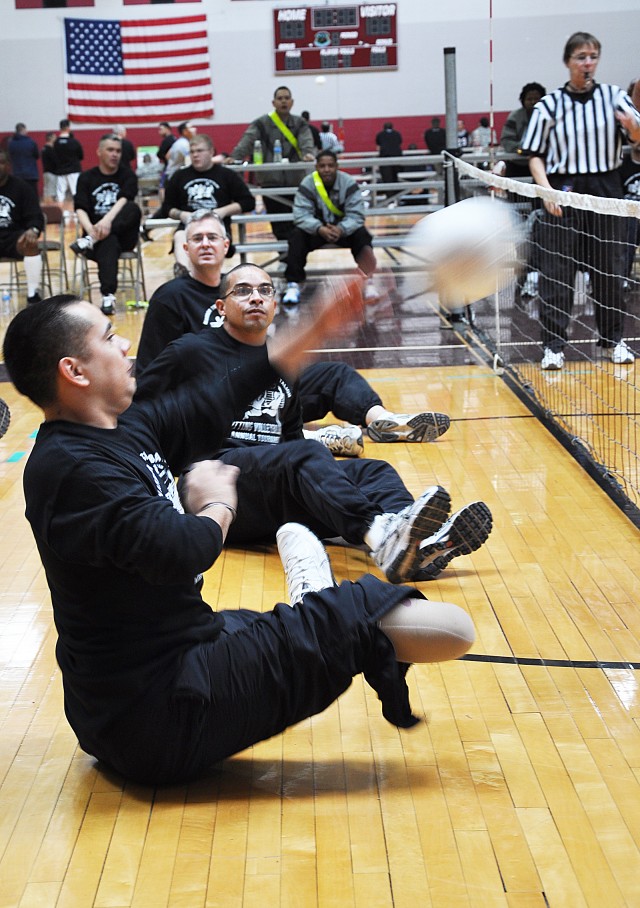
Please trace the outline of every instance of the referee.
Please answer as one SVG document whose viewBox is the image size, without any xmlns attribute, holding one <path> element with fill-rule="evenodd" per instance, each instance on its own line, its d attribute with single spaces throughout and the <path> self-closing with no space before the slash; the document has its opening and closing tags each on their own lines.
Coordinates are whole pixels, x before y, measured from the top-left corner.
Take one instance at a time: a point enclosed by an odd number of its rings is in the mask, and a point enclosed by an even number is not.
<svg viewBox="0 0 640 908">
<path fill-rule="evenodd" d="M 544 96 L 535 106 L 518 152 L 530 156 L 529 165 L 535 183 L 543 187 L 610 198 L 622 198 L 623 192 L 618 169 L 622 159 L 621 150 L 625 133 L 632 142 L 640 141 L 640 116 L 626 91 L 617 86 L 597 83 L 595 77 L 602 46 L 597 38 L 587 32 L 576 32 L 567 40 L 562 58 L 569 71 L 569 79 L 564 86 Z M 624 317 L 623 287 L 626 222 L 624 218 L 563 207 L 555 202 L 545 201 L 543 214 L 536 237 L 541 247 L 540 296 L 541 339 L 543 348 L 542 369 L 558 370 L 563 367 L 568 324 L 572 309 L 575 271 L 589 271 L 593 287 L 598 344 L 614 363 L 633 363 L 634 355 L 623 339 Z"/>
</svg>

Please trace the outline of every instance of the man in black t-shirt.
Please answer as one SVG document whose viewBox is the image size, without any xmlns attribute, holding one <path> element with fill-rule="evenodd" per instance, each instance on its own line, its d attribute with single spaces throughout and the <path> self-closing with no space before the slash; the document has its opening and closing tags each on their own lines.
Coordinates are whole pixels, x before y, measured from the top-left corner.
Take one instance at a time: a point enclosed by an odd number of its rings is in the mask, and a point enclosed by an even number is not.
<svg viewBox="0 0 640 908">
<path fill-rule="evenodd" d="M 235 513 L 235 469 L 205 460 L 190 469 L 180 501 L 172 476 L 222 442 L 234 414 L 283 373 L 295 374 L 304 353 L 362 312 L 362 301 L 353 283 L 327 299 L 315 321 L 299 328 L 296 336 L 256 350 L 251 362 L 214 386 L 201 382 L 185 385 L 155 401 L 131 405 L 135 385 L 127 341 L 113 332 L 109 319 L 92 306 L 67 295 L 21 310 L 8 328 L 4 343 L 4 362 L 18 390 L 43 409 L 44 419 L 24 471 L 26 511 L 46 573 L 58 636 L 56 656 L 62 675 L 65 714 L 83 749 L 126 778 L 150 785 L 184 782 L 210 770 L 215 763 L 327 708 L 362 671 L 381 700 L 383 715 L 398 727 L 409 727 L 419 721 L 411 713 L 405 676 L 409 661 L 437 661 L 462 655 L 474 640 L 473 624 L 463 610 L 447 603 L 423 603 L 417 591 L 388 585 L 370 576 L 335 587 L 324 551 L 303 527 L 285 527 L 279 538 L 293 607 L 280 603 L 271 611 L 234 610 L 214 612 L 202 598 L 202 575 L 217 558 Z M 409 621 L 413 640 L 419 623 L 423 629 L 417 646 L 397 627 L 400 607 Z"/>
<path fill-rule="evenodd" d="M 221 270 L 229 242 L 223 222 L 216 214 L 204 208 L 189 216 L 184 233 L 186 252 L 189 263 L 189 272 L 158 287 L 151 297 L 141 333 L 136 360 L 138 374 L 142 373 L 162 350 L 172 341 L 186 333 L 194 332 L 222 321 L 216 306 L 221 278 Z"/>
<path fill-rule="evenodd" d="M 101 137 L 98 148 L 98 166 L 82 173 L 79 178 L 74 203 L 78 221 L 85 234 L 70 245 L 74 253 L 83 255 L 97 262 L 102 299 L 102 311 L 109 316 L 115 312 L 118 269 L 118 260 L 121 252 L 133 250 L 138 242 L 141 213 L 139 206 L 134 202 L 137 194 L 137 177 L 132 169 L 121 164 L 122 147 L 120 138 L 111 134 Z"/>
<path fill-rule="evenodd" d="M 184 225 L 191 214 L 196 210 L 207 209 L 214 212 L 224 221 L 227 237 L 231 238 L 231 215 L 254 211 L 255 200 L 243 179 L 233 171 L 221 164 L 222 157 L 214 158 L 214 147 L 210 137 L 204 134 L 192 137 L 189 142 L 191 164 L 176 171 L 166 184 L 164 201 L 159 214 L 160 218 L 173 218 L 180 221 L 181 225 L 174 236 L 173 249 L 176 261 L 175 274 L 188 272 L 189 262 L 184 248 L 185 238 Z M 229 258 L 234 254 L 234 248 L 230 242 L 226 253 Z"/>
<path fill-rule="evenodd" d="M 8 152 L 0 150 L 0 256 L 23 261 L 27 283 L 27 303 L 32 304 L 40 301 L 39 288 L 42 271 L 42 262 L 39 250 L 38 239 L 44 227 L 44 220 L 35 190 L 25 181 L 11 174 Z"/>
</svg>

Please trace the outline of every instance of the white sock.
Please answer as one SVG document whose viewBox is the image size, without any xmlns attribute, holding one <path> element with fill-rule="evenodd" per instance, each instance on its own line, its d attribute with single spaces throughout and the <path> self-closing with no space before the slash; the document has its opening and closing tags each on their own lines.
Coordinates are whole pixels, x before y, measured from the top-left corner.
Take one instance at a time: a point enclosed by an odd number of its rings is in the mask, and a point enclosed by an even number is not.
<svg viewBox="0 0 640 908">
<path fill-rule="evenodd" d="M 42 260 L 39 254 L 35 256 L 28 256 L 23 259 L 24 267 L 27 283 L 27 293 L 30 297 L 37 292 L 39 288 L 42 272 Z"/>
<path fill-rule="evenodd" d="M 364 535 L 364 541 L 371 551 L 376 551 L 379 547 L 385 535 L 386 521 L 386 515 L 382 514 L 375 517 L 371 525 Z"/>
</svg>

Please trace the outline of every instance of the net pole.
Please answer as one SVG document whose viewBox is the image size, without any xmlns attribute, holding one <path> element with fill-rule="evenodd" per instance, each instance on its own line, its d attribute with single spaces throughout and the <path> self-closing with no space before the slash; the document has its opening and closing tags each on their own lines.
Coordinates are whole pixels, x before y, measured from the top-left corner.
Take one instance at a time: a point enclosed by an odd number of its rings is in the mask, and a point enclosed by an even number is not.
<svg viewBox="0 0 640 908">
<path fill-rule="evenodd" d="M 457 104 L 456 69 L 456 49 L 452 47 L 445 47 L 444 53 L 445 99 L 446 121 L 446 146 L 449 153 L 455 155 L 457 151 L 457 121 L 458 117 Z M 445 179 L 445 205 L 453 204 L 456 200 L 456 174 L 452 162 L 445 157 L 444 171 Z"/>
</svg>

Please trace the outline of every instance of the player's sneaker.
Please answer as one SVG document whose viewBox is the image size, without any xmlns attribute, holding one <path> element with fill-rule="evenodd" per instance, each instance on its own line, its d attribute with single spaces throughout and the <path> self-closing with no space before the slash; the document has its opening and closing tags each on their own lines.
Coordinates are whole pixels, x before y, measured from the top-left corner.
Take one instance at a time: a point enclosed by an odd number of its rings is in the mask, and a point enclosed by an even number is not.
<svg viewBox="0 0 640 908">
<path fill-rule="evenodd" d="M 415 502 L 396 514 L 385 514 L 375 520 L 383 520 L 382 539 L 376 549 L 371 552 L 372 557 L 391 583 L 402 583 L 412 578 L 420 563 L 420 553 L 419 548 L 421 541 L 434 534 L 447 518 L 450 510 L 450 494 L 441 486 L 434 486 L 427 489 Z"/>
<path fill-rule="evenodd" d="M 492 516 L 488 506 L 479 500 L 464 507 L 454 514 L 430 537 L 420 543 L 418 569 L 411 579 L 418 582 L 433 579 L 439 575 L 454 557 L 471 553 L 476 550 L 487 540 L 492 528 Z"/>
<path fill-rule="evenodd" d="M 605 355 L 615 364 L 630 364 L 634 362 L 635 356 L 623 339 L 614 346 L 605 350 Z"/>
<path fill-rule="evenodd" d="M 424 412 L 416 414 L 400 414 L 390 413 L 385 417 L 374 420 L 367 428 L 367 433 L 373 441 L 385 443 L 401 441 L 410 442 L 432 442 L 444 434 L 450 427 L 450 418 L 445 414 L 433 412 Z"/>
<path fill-rule="evenodd" d="M 102 299 L 101 310 L 103 314 L 108 315 L 114 315 L 116 311 L 115 305 L 116 301 L 116 298 L 114 294 L 105 294 Z"/>
<path fill-rule="evenodd" d="M 294 306 L 299 304 L 301 291 L 299 284 L 295 282 L 289 282 L 281 301 L 284 306 Z"/>
<path fill-rule="evenodd" d="M 541 363 L 541 370 L 559 370 L 563 368 L 565 360 L 564 353 L 561 351 L 555 352 L 550 349 L 545 347 L 543 353 L 543 357 Z"/>
<path fill-rule="evenodd" d="M 76 255 L 83 254 L 93 249 L 94 243 L 92 237 L 87 235 L 87 236 L 80 237 L 70 244 L 70 248 Z"/>
<path fill-rule="evenodd" d="M 276 535 L 278 549 L 286 577 L 289 601 L 292 606 L 300 603 L 307 593 L 316 592 L 334 586 L 335 582 L 327 554 L 322 544 L 307 527 L 296 523 L 287 523 L 279 528 Z"/>
<path fill-rule="evenodd" d="M 353 457 L 360 457 L 364 452 L 363 432 L 359 427 L 352 425 L 332 425 L 320 426 L 317 430 L 304 430 L 304 436 L 308 439 L 314 439 L 322 443 L 334 456 Z"/>
</svg>

